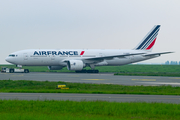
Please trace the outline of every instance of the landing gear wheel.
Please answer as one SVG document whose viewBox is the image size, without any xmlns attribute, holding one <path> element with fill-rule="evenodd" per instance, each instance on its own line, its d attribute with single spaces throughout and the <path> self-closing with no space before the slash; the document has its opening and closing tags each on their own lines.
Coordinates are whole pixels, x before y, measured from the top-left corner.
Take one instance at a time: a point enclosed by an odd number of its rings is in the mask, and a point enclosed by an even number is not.
<svg viewBox="0 0 180 120">
<path fill-rule="evenodd" d="M 24 73 L 29 73 L 29 71 L 30 70 L 26 69 L 25 68 Z"/>
<path fill-rule="evenodd" d="M 95 73 L 99 73 L 99 70 L 95 70 L 94 69 Z"/>
<path fill-rule="evenodd" d="M 99 70 L 87 70 L 87 73 L 99 73 Z"/>
<path fill-rule="evenodd" d="M 99 70 L 82 70 L 80 71 L 74 71 L 77 73 L 99 73 Z"/>
<path fill-rule="evenodd" d="M 10 69 L 9 72 L 10 73 L 14 73 L 14 69 Z"/>
<path fill-rule="evenodd" d="M 77 73 L 86 73 L 88 71 L 86 70 L 83 70 L 79 71 L 74 71 Z"/>
</svg>

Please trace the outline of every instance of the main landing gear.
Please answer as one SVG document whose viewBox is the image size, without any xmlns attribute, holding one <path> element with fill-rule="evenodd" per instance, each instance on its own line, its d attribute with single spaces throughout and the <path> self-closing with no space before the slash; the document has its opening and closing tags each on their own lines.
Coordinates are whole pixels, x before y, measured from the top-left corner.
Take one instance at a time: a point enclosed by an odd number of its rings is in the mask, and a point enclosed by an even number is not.
<svg viewBox="0 0 180 120">
<path fill-rule="evenodd" d="M 99 73 L 99 70 L 84 70 L 86 69 L 79 71 L 74 71 L 77 73 Z"/>
</svg>

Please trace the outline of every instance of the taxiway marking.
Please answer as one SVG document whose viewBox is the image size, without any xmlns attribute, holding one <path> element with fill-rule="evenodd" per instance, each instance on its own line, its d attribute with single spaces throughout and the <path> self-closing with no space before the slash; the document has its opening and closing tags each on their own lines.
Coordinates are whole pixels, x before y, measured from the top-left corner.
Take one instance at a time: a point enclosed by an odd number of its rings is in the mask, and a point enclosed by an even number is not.
<svg viewBox="0 0 180 120">
<path fill-rule="evenodd" d="M 81 79 L 84 80 L 106 80 L 104 79 Z"/>
<path fill-rule="evenodd" d="M 135 80 L 140 81 L 156 81 L 156 79 L 131 79 L 135 81 Z"/>
</svg>

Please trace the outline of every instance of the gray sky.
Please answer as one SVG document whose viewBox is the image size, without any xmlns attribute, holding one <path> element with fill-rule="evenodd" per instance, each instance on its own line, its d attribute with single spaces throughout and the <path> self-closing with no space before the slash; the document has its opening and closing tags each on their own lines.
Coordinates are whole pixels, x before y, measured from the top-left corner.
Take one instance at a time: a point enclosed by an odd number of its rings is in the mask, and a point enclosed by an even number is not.
<svg viewBox="0 0 180 120">
<path fill-rule="evenodd" d="M 0 0 L 0 39 L 1 43 L 0 52 L 1 57 L 0 64 L 4 64 L 8 63 L 4 60 L 10 53 L 25 49 L 52 49 L 56 48 L 61 49 L 79 49 L 83 48 L 94 49 L 130 49 L 134 48 L 149 31 L 153 26 L 159 24 L 161 26 L 157 40 L 152 52 L 174 51 L 175 53 L 162 56 L 145 62 L 157 63 L 161 63 L 167 60 L 180 61 L 180 49 L 179 45 L 180 43 L 179 39 L 180 29 L 180 0 Z"/>
</svg>

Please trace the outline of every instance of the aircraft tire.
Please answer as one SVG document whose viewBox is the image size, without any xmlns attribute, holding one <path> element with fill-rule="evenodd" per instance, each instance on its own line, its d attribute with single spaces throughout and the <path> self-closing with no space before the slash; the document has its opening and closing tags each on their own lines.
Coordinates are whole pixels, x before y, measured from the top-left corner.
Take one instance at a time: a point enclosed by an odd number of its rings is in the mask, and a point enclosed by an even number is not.
<svg viewBox="0 0 180 120">
<path fill-rule="evenodd" d="M 25 68 L 24 73 L 29 73 L 29 71 L 30 70 L 26 69 Z"/>
<path fill-rule="evenodd" d="M 77 73 L 79 73 L 79 71 L 74 71 Z"/>
<path fill-rule="evenodd" d="M 74 71 L 77 73 L 86 73 L 88 71 L 86 70 L 82 70 L 78 71 Z"/>
<path fill-rule="evenodd" d="M 80 71 L 74 71 L 77 73 L 99 73 L 99 70 L 82 70 Z"/>
<path fill-rule="evenodd" d="M 87 73 L 87 70 L 82 70 L 81 73 Z"/>
<path fill-rule="evenodd" d="M 92 73 L 92 70 L 87 70 L 87 73 Z"/>
<path fill-rule="evenodd" d="M 99 70 L 95 70 L 95 73 L 99 73 Z"/>
<path fill-rule="evenodd" d="M 87 70 L 87 73 L 99 73 L 99 70 Z"/>
<path fill-rule="evenodd" d="M 14 69 L 10 69 L 9 72 L 10 73 L 14 73 Z"/>
</svg>

